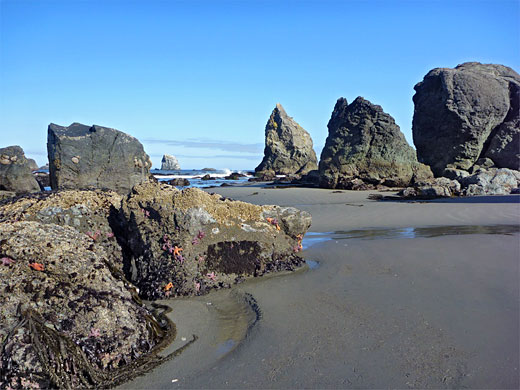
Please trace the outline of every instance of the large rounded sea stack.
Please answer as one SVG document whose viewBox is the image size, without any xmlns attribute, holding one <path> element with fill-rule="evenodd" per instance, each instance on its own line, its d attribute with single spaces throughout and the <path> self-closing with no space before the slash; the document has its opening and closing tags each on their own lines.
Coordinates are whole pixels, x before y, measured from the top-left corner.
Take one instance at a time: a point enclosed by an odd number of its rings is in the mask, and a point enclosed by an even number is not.
<svg viewBox="0 0 520 390">
<path fill-rule="evenodd" d="M 329 134 L 322 152 L 319 166 L 320 180 L 320 186 L 327 188 L 364 189 L 375 185 L 382 184 L 388 186 L 406 186 L 415 180 L 424 179 L 432 176 L 430 169 L 422 164 L 418 163 L 415 152 L 408 144 L 398 126 L 390 115 L 384 112 L 380 105 L 375 105 L 361 97 L 357 97 L 349 106 L 345 98 L 338 99 L 328 125 Z"/>
<path fill-rule="evenodd" d="M 474 165 L 480 165 L 485 158 L 491 159 L 496 168 L 520 169 L 520 75 L 510 68 L 502 65 L 486 64 L 475 62 L 460 64 L 455 68 L 437 68 L 432 70 L 414 87 L 416 92 L 413 98 L 415 106 L 413 121 L 413 137 L 419 161 L 429 165 L 436 176 L 444 175 L 446 169 L 470 171 Z"/>
<path fill-rule="evenodd" d="M 317 169 L 317 160 L 310 134 L 297 123 L 295 122 L 293 118 L 288 116 L 281 104 L 278 103 L 274 109 L 266 125 L 265 132 L 265 142 L 264 157 L 262 161 L 255 171 L 258 175 L 272 174 L 290 175 L 294 174 L 301 175 L 308 173 L 309 171 Z"/>
<path fill-rule="evenodd" d="M 93 188 L 110 189 L 122 194 L 128 193 L 133 186 L 148 180 L 151 163 L 149 157 L 144 151 L 142 144 L 135 138 L 118 130 L 95 125 L 90 127 L 76 122 L 67 127 L 50 124 L 48 128 L 48 140 L 47 144 L 50 175 L 50 182 L 52 189 L 76 189 Z"/>
<path fill-rule="evenodd" d="M 24 152 L 20 146 L 8 146 L 10 147 L 0 148 L 0 191 L 11 191 L 18 194 L 32 192 L 36 192 L 40 190 L 38 183 L 32 174 L 31 170 L 31 166 L 29 162 L 26 158 Z"/>
</svg>

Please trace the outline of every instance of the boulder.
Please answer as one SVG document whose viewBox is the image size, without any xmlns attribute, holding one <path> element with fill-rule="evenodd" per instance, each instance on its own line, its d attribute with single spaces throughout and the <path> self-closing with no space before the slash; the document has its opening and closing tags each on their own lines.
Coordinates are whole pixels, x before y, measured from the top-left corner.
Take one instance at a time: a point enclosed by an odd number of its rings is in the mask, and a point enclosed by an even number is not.
<svg viewBox="0 0 520 390">
<path fill-rule="evenodd" d="M 31 170 L 32 171 L 38 170 L 39 168 L 35 160 L 30 158 L 26 160 L 29 167 Z"/>
<path fill-rule="evenodd" d="M 142 145 L 137 139 L 117 130 L 95 125 L 90 127 L 77 123 L 73 123 L 68 127 L 64 127 L 53 124 L 49 125 L 47 146 L 48 152 L 51 189 L 72 189 L 93 188 L 110 189 L 122 194 L 128 193 L 134 185 L 149 180 L 149 171 L 152 164 Z"/>
<path fill-rule="evenodd" d="M 167 332 L 173 332 L 171 326 L 163 329 L 150 312 L 140 305 L 125 285 L 125 281 L 113 276 L 106 264 L 106 257 L 102 248 L 94 248 L 90 238 L 70 227 L 24 221 L 0 224 L 0 337 L 2 341 L 2 353 L 0 357 L 0 388 L 103 388 L 114 385 L 142 372 L 140 362 L 148 363 L 150 355 Z"/>
<path fill-rule="evenodd" d="M 329 134 L 322 152 L 319 166 L 320 186 L 327 188 L 347 188 L 352 187 L 365 188 L 359 184 L 360 180 L 367 185 L 377 185 L 386 181 L 385 185 L 400 186 L 407 186 L 415 180 L 422 180 L 433 176 L 429 168 L 418 162 L 414 150 L 409 146 L 394 119 L 379 106 L 371 103 L 359 96 L 349 105 L 346 99 L 342 98 L 338 99 L 328 124 Z"/>
<path fill-rule="evenodd" d="M 469 171 L 480 157 L 488 157 L 493 161 L 496 167 L 503 168 L 519 169 L 520 164 L 519 137 L 519 111 L 520 75 L 510 68 L 501 65 L 485 64 L 471 62 L 458 65 L 455 69 L 445 68 L 437 68 L 430 71 L 414 88 L 416 92 L 413 98 L 415 106 L 413 121 L 413 137 L 419 161 L 429 165 L 436 176 L 441 176 L 446 168 L 451 168 Z"/>
<path fill-rule="evenodd" d="M 498 169 L 496 168 L 492 168 L 488 169 L 481 169 L 471 175 L 460 180 L 463 187 L 463 195 L 469 196 L 476 195 L 504 195 L 512 193 L 520 184 L 520 172 L 505 168 Z"/>
<path fill-rule="evenodd" d="M 191 184 L 189 180 L 185 178 L 174 178 L 176 179 L 171 179 L 165 182 L 168 184 L 173 186 L 182 187 L 186 187 L 191 185 L 189 184 Z"/>
<path fill-rule="evenodd" d="M 161 170 L 179 170 L 181 169 L 177 159 L 175 156 L 164 154 L 161 163 Z"/>
<path fill-rule="evenodd" d="M 265 132 L 265 142 L 264 157 L 261 163 L 254 171 L 258 173 L 268 172 L 274 175 L 281 174 L 304 174 L 312 170 L 317 169 L 317 160 L 311 137 L 308 132 L 292 119 L 294 118 L 288 116 L 281 104 L 277 104 L 272 113 L 266 125 Z"/>
<path fill-rule="evenodd" d="M 40 191 L 40 188 L 36 180 L 32 174 L 30 165 L 24 154 L 22 148 L 18 146 L 11 146 L 4 148 L 0 148 L 0 190 L 14 192 L 18 194 L 34 192 Z"/>
<path fill-rule="evenodd" d="M 34 221 L 44 224 L 54 224 L 62 226 L 70 226 L 104 250 L 105 260 L 109 262 L 111 267 L 123 271 L 123 256 L 117 240 L 116 233 L 112 228 L 110 219 L 112 215 L 117 214 L 121 204 L 122 196 L 113 191 L 91 190 L 65 190 L 67 191 L 39 193 L 35 195 L 24 196 L 0 205 L 0 223 L 20 221 Z"/>
<path fill-rule="evenodd" d="M 429 198 L 448 197 L 457 196 L 461 194 L 461 184 L 457 180 L 453 180 L 443 177 L 431 179 L 426 182 L 421 182 L 416 184 L 415 191 L 418 197 L 425 198 Z M 407 196 L 411 196 L 410 192 Z"/>
<path fill-rule="evenodd" d="M 155 299 L 171 296 L 202 294 L 214 288 L 226 287 L 249 276 L 258 276 L 275 270 L 292 270 L 304 261 L 299 255 L 301 239 L 311 224 L 311 216 L 307 213 L 293 208 L 273 206 L 261 206 L 225 199 L 216 194 L 210 194 L 195 188 L 180 190 L 164 184 L 146 183 L 134 187 L 132 191 L 123 201 L 119 219 L 126 264 L 130 265 L 129 278 L 140 290 L 141 296 L 147 299 Z"/>
</svg>

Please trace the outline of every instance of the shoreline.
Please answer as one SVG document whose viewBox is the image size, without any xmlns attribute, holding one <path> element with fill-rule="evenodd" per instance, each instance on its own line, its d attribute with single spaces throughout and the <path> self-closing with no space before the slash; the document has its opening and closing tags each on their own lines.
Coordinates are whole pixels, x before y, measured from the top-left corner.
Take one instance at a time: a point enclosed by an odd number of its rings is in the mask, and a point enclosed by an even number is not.
<svg viewBox="0 0 520 390">
<path fill-rule="evenodd" d="M 256 279 L 202 297 L 164 301 L 172 308 L 171 319 L 177 324 L 179 337 L 170 347 L 175 349 L 190 330 L 202 336 L 181 356 L 118 388 L 254 388 L 421 387 L 425 388 L 460 387 L 518 388 L 518 340 L 519 330 L 518 279 L 520 196 L 487 197 L 462 204 L 446 201 L 410 202 L 379 202 L 366 199 L 373 191 L 363 192 L 297 188 L 278 189 L 244 186 L 210 189 L 224 196 L 253 203 L 292 206 L 311 212 L 314 221 L 308 232 L 322 234 L 326 240 L 307 245 L 303 253 L 306 260 L 314 261 L 320 266 Z M 358 237 L 335 237 L 325 232 L 415 227 L 437 227 L 510 225 L 513 229 L 492 234 L 458 234 L 412 237 L 404 239 L 373 237 L 369 241 Z M 255 299 L 262 314 L 261 319 L 251 329 L 242 323 L 236 339 L 217 336 L 230 327 L 216 317 L 217 308 L 248 294 Z M 215 351 L 222 347 L 225 352 L 221 357 Z"/>
</svg>

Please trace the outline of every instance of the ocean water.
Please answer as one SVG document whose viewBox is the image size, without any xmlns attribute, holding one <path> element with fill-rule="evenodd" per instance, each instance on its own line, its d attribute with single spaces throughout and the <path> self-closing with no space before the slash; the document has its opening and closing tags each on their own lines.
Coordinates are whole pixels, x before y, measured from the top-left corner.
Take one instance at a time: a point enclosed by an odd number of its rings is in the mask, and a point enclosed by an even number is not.
<svg viewBox="0 0 520 390">
<path fill-rule="evenodd" d="M 181 178 L 187 179 L 190 183 L 190 185 L 186 187 L 176 187 L 181 188 L 195 187 L 199 188 L 216 187 L 220 186 L 225 183 L 226 184 L 233 185 L 242 184 L 248 181 L 249 178 L 253 177 L 251 171 L 241 170 L 216 170 L 212 171 L 204 170 L 168 170 L 152 169 L 150 173 L 160 181 L 168 181 L 172 179 Z M 241 177 L 237 180 L 229 180 L 224 178 L 233 173 L 238 173 L 246 175 L 246 177 Z M 201 180 L 204 175 L 209 175 L 213 180 Z"/>
</svg>

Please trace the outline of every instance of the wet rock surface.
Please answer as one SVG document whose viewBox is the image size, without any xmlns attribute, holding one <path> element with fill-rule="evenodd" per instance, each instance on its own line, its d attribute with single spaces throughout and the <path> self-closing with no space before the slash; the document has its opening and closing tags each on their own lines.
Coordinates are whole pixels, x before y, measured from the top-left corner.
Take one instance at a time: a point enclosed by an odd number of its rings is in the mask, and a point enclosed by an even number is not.
<svg viewBox="0 0 520 390">
<path fill-rule="evenodd" d="M 127 193 L 136 184 L 149 180 L 149 172 L 152 164 L 141 143 L 135 138 L 118 130 L 95 125 L 90 126 L 74 123 L 67 127 L 63 127 L 55 124 L 49 124 L 47 146 L 49 162 L 50 180 L 52 189 L 78 189 L 91 188 L 110 189 L 120 193 Z"/>
<path fill-rule="evenodd" d="M 310 171 L 317 168 L 317 159 L 313 147 L 313 143 L 310 134 L 297 123 L 295 122 L 293 118 L 288 116 L 281 104 L 277 104 L 270 117 L 266 125 L 265 132 L 265 142 L 264 157 L 262 161 L 255 170 L 259 175 L 268 174 L 276 175 L 279 174 L 305 174 Z"/>
<path fill-rule="evenodd" d="M 181 191 L 169 186 L 154 183 L 135 186 L 132 192 L 123 200 L 119 220 L 121 235 L 126 241 L 122 242 L 125 256 L 125 272 L 133 283 L 139 287 L 141 295 L 149 300 L 170 296 L 203 294 L 213 288 L 227 287 L 249 276 L 259 276 L 267 272 L 279 270 L 290 270 L 304 262 L 298 253 L 301 249 L 301 240 L 311 222 L 310 214 L 295 209 L 273 206 L 260 206 L 226 199 L 192 188 Z"/>
<path fill-rule="evenodd" d="M 18 194 L 25 193 L 36 192 L 41 189 L 31 172 L 31 165 L 26 157 L 21 147 L 17 146 L 10 146 L 5 148 L 0 148 L 0 191 L 11 191 Z"/>
<path fill-rule="evenodd" d="M 180 170 L 181 168 L 179 163 L 176 157 L 171 155 L 165 154 L 164 154 L 161 161 L 161 170 Z"/>
<path fill-rule="evenodd" d="M 506 66 L 473 62 L 462 64 L 453 69 L 447 68 L 437 68 L 430 71 L 415 87 L 416 93 L 413 98 L 415 106 L 413 121 L 413 137 L 419 161 L 429 165 L 436 176 L 440 176 L 447 167 L 469 171 L 479 158 L 489 157 L 497 168 L 520 169 L 520 75 Z"/>
<path fill-rule="evenodd" d="M 380 184 L 392 187 L 406 186 L 417 180 L 423 180 L 433 176 L 428 166 L 418 163 L 414 150 L 409 146 L 394 119 L 379 106 L 371 103 L 359 96 L 350 106 L 345 98 L 338 99 L 328 124 L 329 134 L 322 152 L 319 166 L 320 186 L 327 188 L 360 189 L 370 189 Z"/>
<path fill-rule="evenodd" d="M 176 179 L 171 179 L 165 182 L 167 183 L 167 184 L 178 187 L 185 187 L 190 185 L 191 184 L 189 180 L 184 178 L 174 178 Z"/>
<path fill-rule="evenodd" d="M 2 353 L 0 359 L 0 388 L 68 388 L 105 387 L 132 376 L 133 371 L 140 371 L 133 362 L 151 351 L 160 339 L 164 332 L 148 311 L 134 300 L 123 279 L 116 278 L 109 268 L 103 247 L 96 246 L 92 239 L 70 227 L 22 221 L 0 223 L 0 347 Z"/>
<path fill-rule="evenodd" d="M 23 221 L 34 221 L 46 224 L 54 224 L 62 226 L 70 226 L 93 241 L 97 247 L 102 247 L 111 266 L 122 271 L 122 253 L 115 232 L 111 226 L 111 215 L 116 214 L 120 207 L 122 197 L 113 191 L 91 190 L 70 190 L 66 191 L 41 193 L 27 196 L 23 196 L 0 205 L 0 223 Z"/>
</svg>

